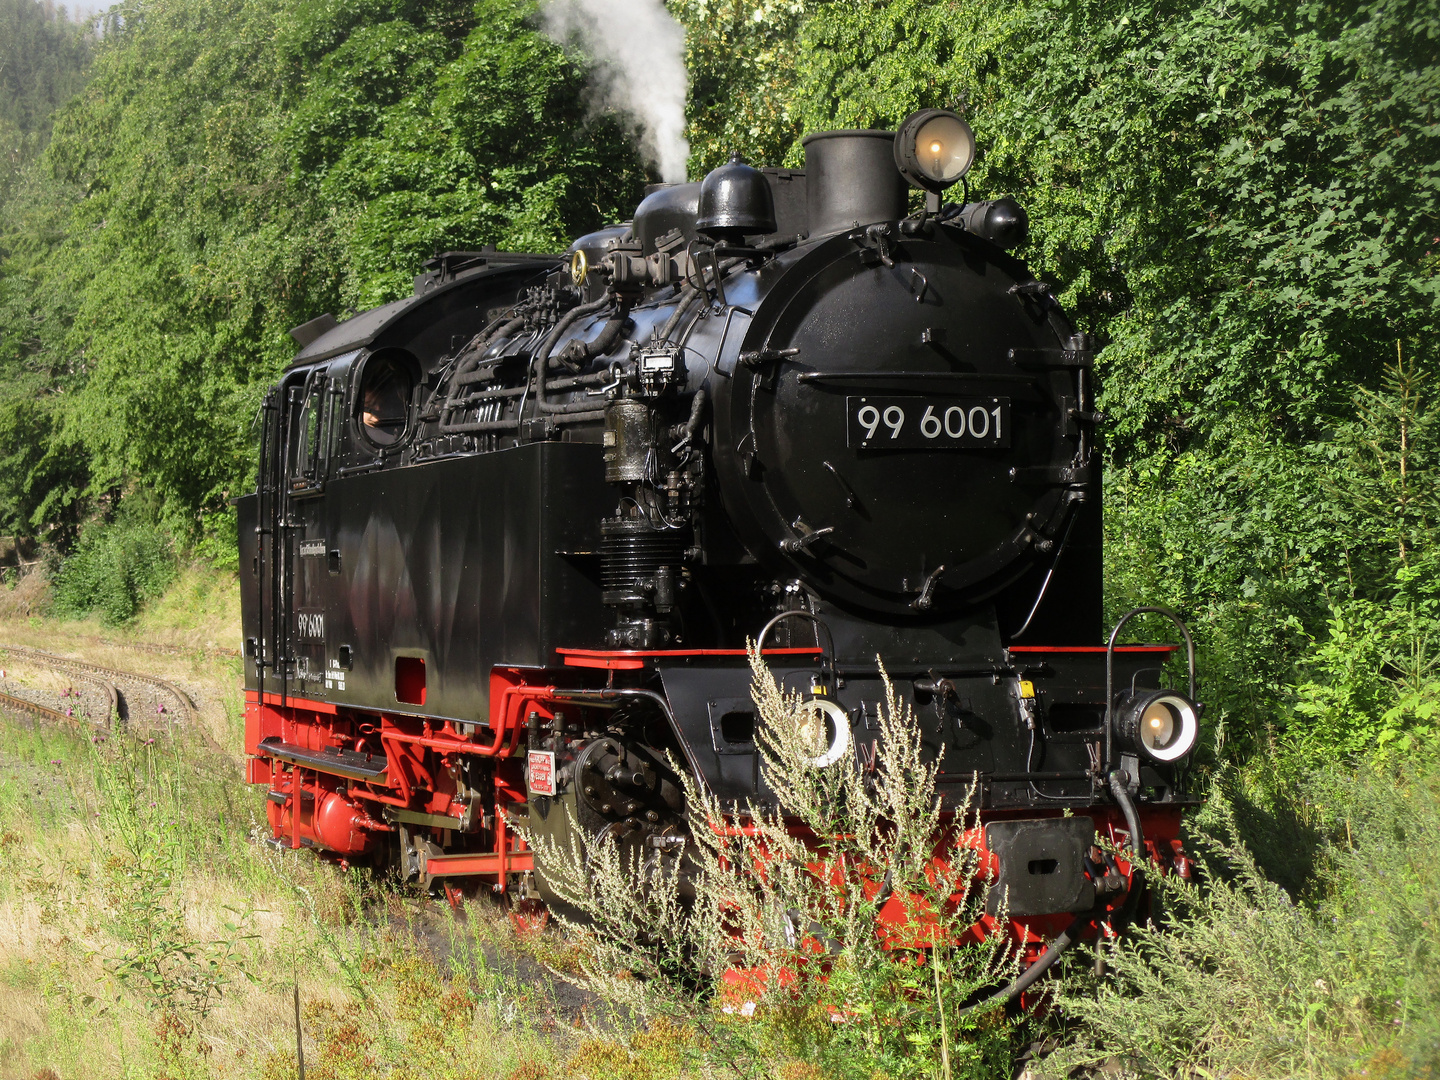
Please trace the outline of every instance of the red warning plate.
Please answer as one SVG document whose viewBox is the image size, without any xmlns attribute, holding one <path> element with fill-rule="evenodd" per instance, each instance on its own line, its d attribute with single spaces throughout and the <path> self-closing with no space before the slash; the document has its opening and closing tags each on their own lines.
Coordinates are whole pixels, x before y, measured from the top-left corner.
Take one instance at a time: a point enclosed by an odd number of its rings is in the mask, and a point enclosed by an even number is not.
<svg viewBox="0 0 1440 1080">
<path fill-rule="evenodd" d="M 551 751 L 540 751 L 530 750 L 527 756 L 528 787 L 531 794 L 549 796 L 555 796 L 555 754 Z"/>
</svg>

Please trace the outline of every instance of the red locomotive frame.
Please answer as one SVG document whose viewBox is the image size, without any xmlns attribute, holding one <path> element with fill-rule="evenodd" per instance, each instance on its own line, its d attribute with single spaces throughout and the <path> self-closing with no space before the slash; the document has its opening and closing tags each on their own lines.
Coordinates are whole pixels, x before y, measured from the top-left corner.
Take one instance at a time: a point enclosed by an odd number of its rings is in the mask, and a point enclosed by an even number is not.
<svg viewBox="0 0 1440 1080">
<path fill-rule="evenodd" d="M 471 831 L 478 811 L 487 821 L 488 850 L 425 853 L 420 869 L 428 887 L 457 878 L 489 879 L 493 892 L 503 895 L 515 877 L 535 870 L 534 855 L 519 832 L 506 824 L 509 809 L 528 800 L 524 739 L 533 713 L 550 722 L 558 709 L 575 707 L 577 693 L 606 693 L 603 689 L 556 685 L 564 669 L 495 668 L 491 673 L 489 722 L 467 733 L 443 718 L 356 710 L 326 702 L 246 690 L 245 713 L 247 782 L 269 785 L 268 819 L 276 841 L 294 849 L 308 847 L 331 853 L 343 863 L 372 854 L 376 837 L 398 827 L 385 819 L 385 806 L 406 812 L 417 829 L 452 829 L 452 836 Z M 1138 809 L 1150 871 L 1190 877 L 1192 864 L 1179 839 L 1184 804 L 1158 804 Z M 1088 916 L 1082 912 L 1010 918 L 1005 926 L 989 915 L 973 928 L 978 938 L 1004 932 L 1020 950 L 1025 965 L 1035 961 L 1054 937 Z M 622 650 L 560 649 L 565 667 L 609 671 L 637 671 L 658 658 L 745 655 L 743 650 Z M 464 754 L 493 760 L 494 803 L 479 808 L 458 800 L 454 763 Z M 914 922 L 911 905 L 897 894 L 880 906 L 877 931 L 898 943 L 923 944 L 926 930 Z M 1119 806 L 1098 805 L 1073 811 L 1094 820 L 1098 842 L 1114 851 L 1124 851 L 1130 835 Z M 1134 884 L 1134 866 L 1121 854 L 1108 862 L 1124 883 L 1096 913 L 1080 936 L 1092 939 L 1103 932 L 1098 925 L 1125 906 Z M 964 844 L 975 849 L 992 881 L 999 865 L 981 827 L 966 830 Z M 1016 647 L 1011 651 L 1031 653 L 1104 653 L 1100 646 Z M 1034 816 L 1034 809 L 986 811 L 985 822 Z M 1118 646 L 1117 653 L 1170 653 L 1173 645 Z M 766 656 L 815 655 L 816 649 L 766 649 Z M 712 828 L 745 828 L 738 824 L 715 822 Z"/>
</svg>

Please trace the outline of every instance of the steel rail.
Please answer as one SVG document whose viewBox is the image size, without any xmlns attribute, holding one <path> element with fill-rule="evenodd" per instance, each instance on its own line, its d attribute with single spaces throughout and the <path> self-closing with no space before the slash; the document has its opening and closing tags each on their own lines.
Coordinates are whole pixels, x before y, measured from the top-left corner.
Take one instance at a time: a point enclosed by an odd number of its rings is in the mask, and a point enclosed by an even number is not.
<svg viewBox="0 0 1440 1080">
<path fill-rule="evenodd" d="M 119 702 L 119 693 L 117 687 L 112 681 L 87 673 L 75 670 L 70 672 L 75 678 L 88 684 L 99 688 L 106 697 L 108 710 L 105 720 L 107 726 L 114 721 L 120 719 Z"/>
<path fill-rule="evenodd" d="M 216 658 L 238 658 L 243 655 L 239 649 L 206 646 L 191 648 L 182 646 L 148 642 L 125 642 L 111 640 L 96 636 L 86 636 L 83 640 L 93 645 L 159 654 L 182 656 L 199 653 Z"/>
<path fill-rule="evenodd" d="M 198 719 L 196 708 L 187 695 L 171 682 L 157 677 L 131 671 L 111 668 L 46 652 L 41 650 L 20 646 L 0 644 L 0 650 L 19 657 L 26 657 L 52 666 L 81 671 L 87 671 L 136 681 L 160 688 L 175 699 L 187 723 L 194 724 Z"/>
<path fill-rule="evenodd" d="M 60 711 L 0 691 L 0 707 L 17 711 L 26 712 L 41 718 L 55 720 L 79 727 L 84 725 L 84 721 Z"/>
</svg>

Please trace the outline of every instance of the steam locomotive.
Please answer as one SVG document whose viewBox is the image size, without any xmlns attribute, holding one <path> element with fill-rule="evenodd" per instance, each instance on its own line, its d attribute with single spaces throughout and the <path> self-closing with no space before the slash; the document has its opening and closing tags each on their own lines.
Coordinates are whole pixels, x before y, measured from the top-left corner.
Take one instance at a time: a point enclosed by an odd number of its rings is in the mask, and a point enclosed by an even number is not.
<svg viewBox="0 0 1440 1080">
<path fill-rule="evenodd" d="M 264 401 L 256 491 L 240 500 L 248 780 L 265 786 L 275 843 L 382 862 L 433 888 L 467 878 L 519 899 L 554 900 L 515 821 L 545 833 L 578 825 L 667 851 L 686 844 L 685 799 L 671 760 L 729 806 L 772 799 L 758 749 L 745 644 L 757 641 L 778 681 L 815 702 L 829 746 L 815 767 L 846 767 L 873 745 L 884 691 L 877 656 L 920 721 L 926 753 L 941 757 L 940 794 L 957 799 L 978 773 L 983 840 L 1029 955 L 1135 908 L 1140 872 L 1190 872 L 1178 835 L 1199 719 L 1191 645 L 1188 694 L 1160 677 L 1176 646 L 1103 644 L 1101 512 L 1092 345 L 1010 249 L 1024 241 L 1029 223 L 1015 200 L 943 203 L 974 157 L 974 135 L 959 115 L 930 108 L 894 131 L 832 130 L 806 137 L 804 171 L 754 167 L 736 158 L 694 183 L 652 186 L 630 220 L 578 238 L 563 255 L 451 251 L 427 262 L 411 296 L 339 322 L 327 314 L 291 331 L 302 349 Z"/>
</svg>

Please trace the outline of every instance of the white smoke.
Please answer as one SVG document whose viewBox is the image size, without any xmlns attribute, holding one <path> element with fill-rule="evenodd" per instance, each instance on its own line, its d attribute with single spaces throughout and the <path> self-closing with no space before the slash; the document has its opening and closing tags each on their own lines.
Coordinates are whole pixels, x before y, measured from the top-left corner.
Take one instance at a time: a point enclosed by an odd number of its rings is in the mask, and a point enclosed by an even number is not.
<svg viewBox="0 0 1440 1080">
<path fill-rule="evenodd" d="M 639 128 L 642 152 L 658 169 L 665 182 L 684 182 L 687 178 L 688 142 L 684 135 L 688 77 L 684 59 L 685 29 L 668 13 L 662 0 L 548 0 L 543 11 L 546 34 L 563 46 L 578 41 L 597 65 L 592 81 L 602 106 L 627 115 Z"/>
</svg>

